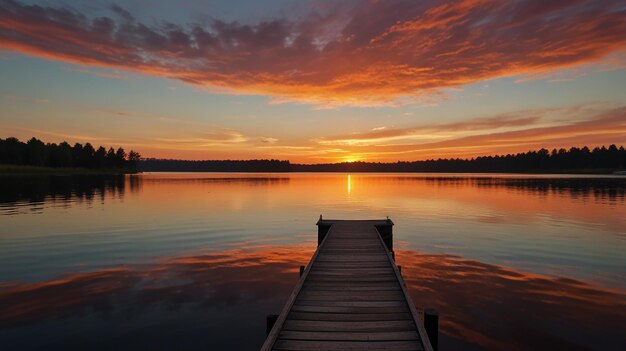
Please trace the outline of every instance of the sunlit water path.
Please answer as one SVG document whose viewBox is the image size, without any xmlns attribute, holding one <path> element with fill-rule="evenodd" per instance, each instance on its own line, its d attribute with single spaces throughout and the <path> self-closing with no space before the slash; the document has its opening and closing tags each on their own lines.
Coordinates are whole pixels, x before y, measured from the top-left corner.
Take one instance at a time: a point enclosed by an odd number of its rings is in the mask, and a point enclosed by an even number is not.
<svg viewBox="0 0 626 351">
<path fill-rule="evenodd" d="M 439 308 L 441 315 L 441 349 L 622 349 L 626 312 L 626 177 L 403 174 L 145 174 L 133 176 L 1 178 L 0 212 L 0 343 L 16 349 L 66 349 L 70 348 L 111 349 L 257 349 L 263 341 L 265 314 L 278 313 L 298 278 L 298 266 L 307 262 L 316 246 L 316 220 L 318 216 L 351 219 L 393 217 L 398 260 L 417 306 Z"/>
</svg>

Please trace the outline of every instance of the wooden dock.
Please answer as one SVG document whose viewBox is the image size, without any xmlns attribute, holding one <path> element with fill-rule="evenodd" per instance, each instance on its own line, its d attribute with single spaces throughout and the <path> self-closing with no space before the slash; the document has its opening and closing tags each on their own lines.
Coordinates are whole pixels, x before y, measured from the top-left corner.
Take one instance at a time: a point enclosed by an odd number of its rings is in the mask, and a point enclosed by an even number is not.
<svg viewBox="0 0 626 351">
<path fill-rule="evenodd" d="M 401 274 L 393 259 L 392 220 L 321 220 L 318 223 L 318 247 L 311 260 L 302 273 L 300 279 L 262 346 L 262 351 L 280 350 L 433 350 L 416 310 L 405 288 Z"/>
</svg>

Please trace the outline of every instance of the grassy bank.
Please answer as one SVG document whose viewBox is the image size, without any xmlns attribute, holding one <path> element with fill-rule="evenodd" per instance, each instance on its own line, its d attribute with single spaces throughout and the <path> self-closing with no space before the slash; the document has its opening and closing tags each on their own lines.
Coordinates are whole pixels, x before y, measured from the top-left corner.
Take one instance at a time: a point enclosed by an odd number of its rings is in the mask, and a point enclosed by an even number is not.
<svg viewBox="0 0 626 351">
<path fill-rule="evenodd" d="M 113 169 L 98 169 L 76 168 L 61 168 L 45 167 L 22 165 L 18 165 L 0 164 L 0 175 L 106 175 L 123 174 L 136 173 L 127 170 Z"/>
</svg>

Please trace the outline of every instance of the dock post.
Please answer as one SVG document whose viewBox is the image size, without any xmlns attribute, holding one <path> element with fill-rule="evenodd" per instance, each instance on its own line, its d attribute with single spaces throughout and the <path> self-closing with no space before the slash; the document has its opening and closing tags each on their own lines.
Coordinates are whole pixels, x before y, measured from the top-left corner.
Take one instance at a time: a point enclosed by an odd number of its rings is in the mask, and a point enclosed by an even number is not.
<svg viewBox="0 0 626 351">
<path fill-rule="evenodd" d="M 299 275 L 300 277 L 302 276 L 304 272 L 305 266 L 301 265 L 300 267 L 300 271 Z"/>
<path fill-rule="evenodd" d="M 318 246 L 321 244 L 329 230 L 332 224 L 326 223 L 324 223 L 324 221 L 322 217 L 322 215 L 320 215 L 319 219 L 316 225 L 318 226 Z"/>
<path fill-rule="evenodd" d="M 266 336 L 270 334 L 271 331 L 279 316 L 280 315 L 275 314 L 271 314 L 266 316 Z"/>
<path fill-rule="evenodd" d="M 387 218 L 386 223 L 381 225 L 377 225 L 376 227 L 385 245 L 389 251 L 393 251 L 393 230 L 392 230 L 394 223 L 390 220 L 392 219 Z"/>
<path fill-rule="evenodd" d="M 428 308 L 424 310 L 424 327 L 434 351 L 438 351 L 438 323 L 439 315 L 437 309 Z"/>
</svg>

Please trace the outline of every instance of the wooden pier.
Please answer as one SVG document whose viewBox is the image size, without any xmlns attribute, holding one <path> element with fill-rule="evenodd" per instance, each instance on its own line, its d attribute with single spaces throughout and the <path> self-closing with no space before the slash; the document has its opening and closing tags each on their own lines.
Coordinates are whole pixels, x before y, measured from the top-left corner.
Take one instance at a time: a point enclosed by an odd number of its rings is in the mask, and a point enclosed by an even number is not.
<svg viewBox="0 0 626 351">
<path fill-rule="evenodd" d="M 404 285 L 402 277 L 393 257 L 392 220 L 322 220 L 318 221 L 318 247 L 311 260 L 302 273 L 298 282 L 262 346 L 262 351 L 278 350 L 433 350 L 430 341 Z"/>
</svg>

